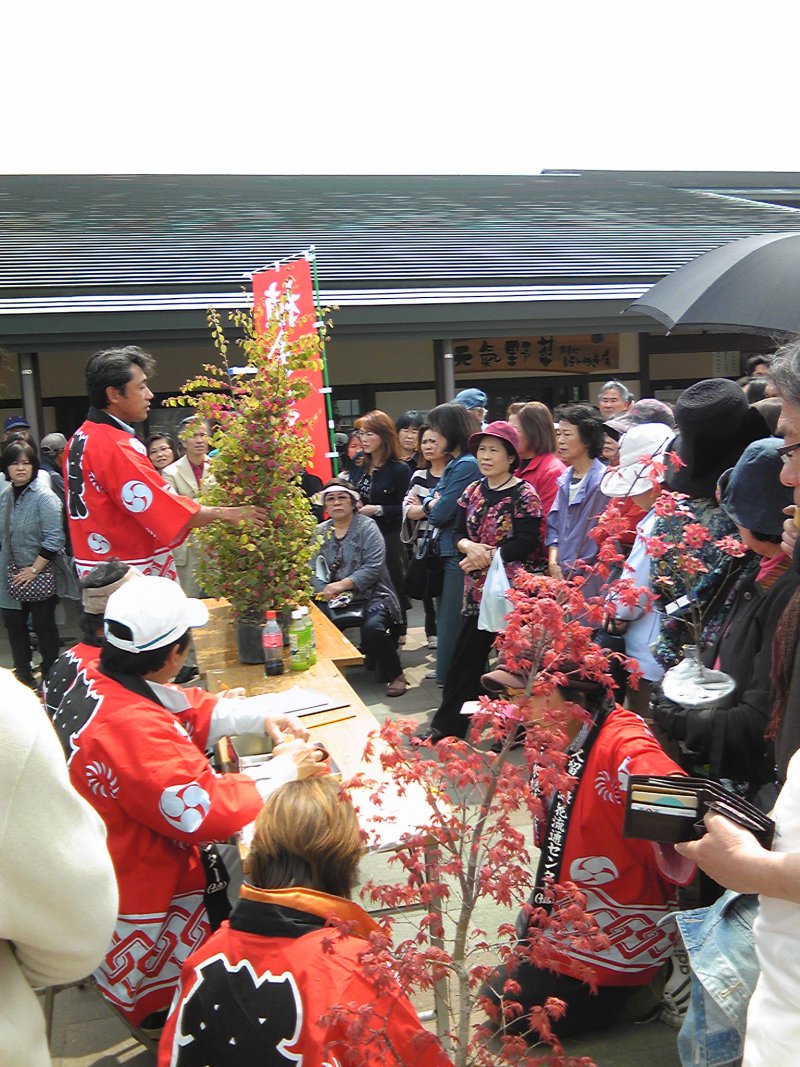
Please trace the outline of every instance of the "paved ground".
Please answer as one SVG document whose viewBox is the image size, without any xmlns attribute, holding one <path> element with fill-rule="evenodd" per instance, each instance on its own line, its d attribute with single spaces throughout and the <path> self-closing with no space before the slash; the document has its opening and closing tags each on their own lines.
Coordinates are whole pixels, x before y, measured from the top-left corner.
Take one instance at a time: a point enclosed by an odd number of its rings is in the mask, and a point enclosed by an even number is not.
<svg viewBox="0 0 800 1067">
<path fill-rule="evenodd" d="M 156 1059 L 132 1038 L 123 1024 L 109 1009 L 91 986 L 66 989 L 56 996 L 52 1046 L 54 1067 L 152 1067 Z M 661 1023 L 621 1025 L 608 1032 L 569 1042 L 566 1048 L 571 1055 L 591 1057 L 599 1067 L 679 1067 L 675 1031 Z M 385 699 L 383 687 L 362 669 L 352 669 L 347 676 L 361 697 L 381 721 L 390 716 L 412 717 L 422 723 L 437 705 L 440 693 L 435 681 L 425 680 L 424 674 L 433 664 L 433 654 L 425 647 L 420 615 L 416 612 L 411 614 L 408 641 L 402 655 L 407 677 L 412 684 L 405 697 L 392 700 Z M 488 906 L 479 919 L 485 928 L 509 918 Z M 62 637 L 77 639 L 74 613 L 70 611 L 62 628 Z M 0 665 L 10 666 L 9 649 L 3 633 L 0 637 Z M 643 1006 L 632 1004 L 632 1012 Z"/>
</svg>

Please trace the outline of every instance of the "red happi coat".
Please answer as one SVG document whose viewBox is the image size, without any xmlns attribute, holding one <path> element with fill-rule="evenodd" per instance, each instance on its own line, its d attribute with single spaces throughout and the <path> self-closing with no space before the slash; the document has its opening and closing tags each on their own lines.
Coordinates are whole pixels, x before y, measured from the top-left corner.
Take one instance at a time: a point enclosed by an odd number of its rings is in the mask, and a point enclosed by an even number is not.
<svg viewBox="0 0 800 1067">
<path fill-rule="evenodd" d="M 78 708 L 81 714 L 89 714 L 89 709 L 81 693 L 76 701 L 68 699 L 70 691 L 87 666 L 97 665 L 101 649 L 99 644 L 92 645 L 84 642 L 79 642 L 61 654 L 49 672 L 43 687 L 43 697 L 47 713 L 52 721 L 69 763 L 74 752 L 72 738 L 85 724 L 85 720 L 77 718 Z"/>
<path fill-rule="evenodd" d="M 227 1067 L 253 1067 L 257 1064 L 316 1067 L 448 1067 L 451 1063 L 435 1037 L 423 1028 L 413 1007 L 396 985 L 378 989 L 360 960 L 370 934 L 378 925 L 354 902 L 306 889 L 262 890 L 245 884 L 231 917 L 183 964 L 179 989 L 160 1041 L 158 1067 L 204 1067 L 208 1064 L 223 1064 Z M 367 1011 L 365 1035 L 355 1043 L 347 1037 L 347 1024 L 353 1013 Z M 345 937 L 325 923 L 330 916 L 347 922 L 352 933 Z M 348 1018 L 321 1021 L 334 1006 L 349 1008 Z"/>
<path fill-rule="evenodd" d="M 92 409 L 87 419 L 72 437 L 64 455 L 64 474 L 70 535 L 78 574 L 82 578 L 96 565 L 115 556 L 148 575 L 178 579 L 171 548 L 186 537 L 190 520 L 200 509 L 199 502 L 175 494 L 149 461 L 144 444 L 104 412 Z"/>
<path fill-rule="evenodd" d="M 593 914 L 602 932 L 608 936 L 611 947 L 598 954 L 569 945 L 569 958 L 592 966 L 599 985 L 640 985 L 652 980 L 672 948 L 672 932 L 656 925 L 675 905 L 675 887 L 658 862 L 656 847 L 648 841 L 624 837 L 622 832 L 628 781 L 631 774 L 671 775 L 684 773 L 663 751 L 651 731 L 639 716 L 618 706 L 605 719 L 591 745 L 584 769 L 579 771 L 582 750 L 569 757 L 568 772 L 580 775 L 574 802 L 568 812 L 556 802 L 552 805 L 545 833 L 536 842 L 543 850 L 536 882 L 550 872 L 558 882 L 573 881 L 587 897 L 586 912 Z M 560 870 L 548 870 L 549 846 L 559 847 L 564 840 Z M 564 973 L 571 974 L 568 961 L 563 968 Z"/>
<path fill-rule="evenodd" d="M 142 679 L 113 679 L 89 666 L 79 691 L 90 706 L 85 726 L 73 740 L 76 750 L 69 766 L 72 784 L 100 814 L 107 827 L 109 849 L 119 885 L 120 910 L 111 947 L 95 975 L 103 994 L 136 1023 L 153 1012 L 169 1007 L 183 961 L 208 938 L 209 930 L 203 896 L 206 880 L 198 845 L 225 840 L 254 818 L 264 803 L 254 782 L 243 775 L 215 773 L 204 753 L 212 714 L 218 698 L 198 689 L 181 690 L 190 707 L 177 714 L 160 705 Z M 76 698 L 78 685 L 69 694 Z"/>
</svg>

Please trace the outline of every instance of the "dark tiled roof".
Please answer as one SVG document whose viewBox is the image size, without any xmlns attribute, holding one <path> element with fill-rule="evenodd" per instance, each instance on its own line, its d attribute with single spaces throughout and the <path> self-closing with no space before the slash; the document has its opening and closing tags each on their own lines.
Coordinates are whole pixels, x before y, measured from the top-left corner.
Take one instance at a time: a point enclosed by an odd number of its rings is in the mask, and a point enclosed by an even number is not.
<svg viewBox="0 0 800 1067">
<path fill-rule="evenodd" d="M 316 245 L 322 291 L 519 286 L 639 286 L 642 290 L 695 256 L 739 237 L 800 228 L 800 211 L 664 181 L 654 174 L 582 173 L 551 173 L 529 177 L 71 176 L 0 176 L 0 299 L 95 294 L 176 294 L 240 292 L 249 271 Z M 748 186 L 742 175 L 722 175 L 719 187 L 730 191 Z M 770 175 L 765 188 L 778 188 L 780 176 Z"/>
</svg>

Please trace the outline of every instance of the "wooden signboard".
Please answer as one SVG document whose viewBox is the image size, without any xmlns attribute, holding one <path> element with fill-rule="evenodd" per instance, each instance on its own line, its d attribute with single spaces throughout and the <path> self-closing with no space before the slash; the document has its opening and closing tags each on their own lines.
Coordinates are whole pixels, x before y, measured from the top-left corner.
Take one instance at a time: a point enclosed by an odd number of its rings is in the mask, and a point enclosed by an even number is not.
<svg viewBox="0 0 800 1067">
<path fill-rule="evenodd" d="M 492 337 L 453 341 L 454 370 L 456 374 L 475 376 L 475 374 L 544 371 L 562 373 L 600 373 L 617 369 L 619 365 L 619 335 L 542 336 L 502 338 Z"/>
</svg>

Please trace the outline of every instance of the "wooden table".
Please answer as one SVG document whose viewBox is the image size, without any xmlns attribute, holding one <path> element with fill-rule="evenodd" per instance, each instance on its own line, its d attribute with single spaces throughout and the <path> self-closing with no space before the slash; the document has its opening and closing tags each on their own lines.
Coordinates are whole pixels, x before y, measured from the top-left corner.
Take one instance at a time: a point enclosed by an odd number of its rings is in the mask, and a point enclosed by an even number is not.
<svg viewBox="0 0 800 1067">
<path fill-rule="evenodd" d="M 380 728 L 377 720 L 345 678 L 340 667 L 362 663 L 363 658 L 356 648 L 314 605 L 311 609 L 317 643 L 317 663 L 306 671 L 296 672 L 289 669 L 288 650 L 284 657 L 285 670 L 281 676 L 265 676 L 263 665 L 241 665 L 236 649 L 236 632 L 227 601 L 206 601 L 210 616 L 208 626 L 192 630 L 199 670 L 209 691 L 215 693 L 242 686 L 248 695 L 282 691 L 297 686 L 320 691 L 347 702 L 345 707 L 303 716 L 302 722 L 311 732 L 312 739 L 323 744 L 340 768 L 344 779 L 363 769 L 363 754 L 368 737 Z"/>
</svg>

